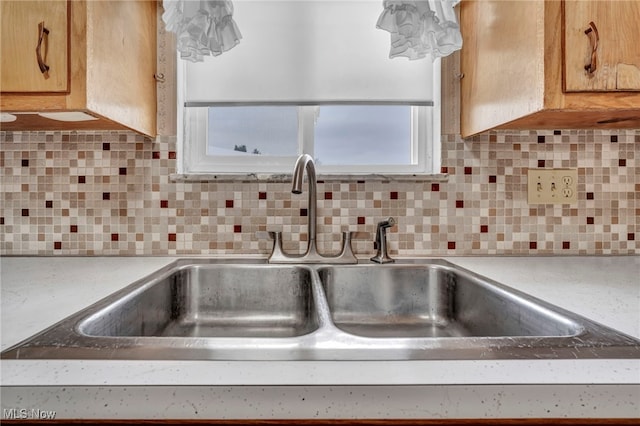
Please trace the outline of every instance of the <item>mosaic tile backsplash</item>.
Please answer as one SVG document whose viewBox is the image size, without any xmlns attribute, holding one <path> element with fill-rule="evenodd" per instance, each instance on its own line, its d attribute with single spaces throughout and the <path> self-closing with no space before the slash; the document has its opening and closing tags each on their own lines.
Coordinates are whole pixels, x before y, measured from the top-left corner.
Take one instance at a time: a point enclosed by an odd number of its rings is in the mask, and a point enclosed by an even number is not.
<svg viewBox="0 0 640 426">
<path fill-rule="evenodd" d="M 340 230 L 369 232 L 369 237 L 354 243 L 355 252 L 362 257 L 372 256 L 376 221 L 392 215 L 399 221 L 389 234 L 390 251 L 394 256 L 600 254 L 640 254 L 640 130 L 602 131 L 578 130 L 490 132 L 464 141 L 452 135 L 443 137 L 443 172 L 449 175 L 447 182 L 369 181 L 319 182 L 318 235 L 320 251 L 333 254 L 340 250 Z M 245 254 L 267 257 L 272 243 L 257 238 L 257 231 L 284 230 L 286 251 L 297 252 L 307 245 L 307 194 L 291 195 L 289 183 L 239 182 L 172 182 L 170 176 L 176 169 L 175 139 L 166 136 L 153 140 L 127 132 L 0 132 L 0 161 L 2 190 L 0 201 L 0 255 L 216 255 Z M 527 168 L 573 167 L 578 168 L 578 205 L 527 205 Z"/>
</svg>

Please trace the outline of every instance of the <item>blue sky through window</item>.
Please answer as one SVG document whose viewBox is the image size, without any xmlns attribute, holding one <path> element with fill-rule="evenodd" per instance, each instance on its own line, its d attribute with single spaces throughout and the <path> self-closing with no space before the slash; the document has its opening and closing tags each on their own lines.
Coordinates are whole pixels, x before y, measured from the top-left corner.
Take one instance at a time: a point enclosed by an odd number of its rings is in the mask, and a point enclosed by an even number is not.
<svg viewBox="0 0 640 426">
<path fill-rule="evenodd" d="M 288 155 L 293 156 L 297 155 L 298 145 L 297 137 L 298 129 L 297 106 L 235 106 L 233 107 L 209 107 L 209 116 L 208 155 L 242 155 L 243 153 L 235 150 L 235 146 L 246 146 L 248 154 L 257 149 L 262 155 Z"/>
<path fill-rule="evenodd" d="M 378 164 L 411 164 L 411 106 L 401 106 L 325 105 L 320 107 L 315 126 L 315 137 L 314 156 L 319 164 L 332 165 L 350 164 L 355 165 Z M 234 106 L 232 107 L 209 107 L 209 124 L 208 155 L 247 155 L 234 149 L 244 146 L 249 154 L 255 151 L 263 155 L 274 155 L 295 156 L 298 152 L 298 129 L 297 106 Z"/>
<path fill-rule="evenodd" d="M 411 106 L 322 106 L 316 123 L 315 144 L 315 157 L 320 164 L 333 165 L 351 164 L 355 165 L 378 164 L 411 164 Z"/>
</svg>

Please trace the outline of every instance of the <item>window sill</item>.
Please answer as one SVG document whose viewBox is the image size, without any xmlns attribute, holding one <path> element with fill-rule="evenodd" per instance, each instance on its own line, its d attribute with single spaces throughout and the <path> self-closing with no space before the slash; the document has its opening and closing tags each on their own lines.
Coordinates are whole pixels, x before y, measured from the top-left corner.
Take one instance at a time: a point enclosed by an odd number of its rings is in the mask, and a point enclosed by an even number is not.
<svg viewBox="0 0 640 426">
<path fill-rule="evenodd" d="M 170 175 L 170 182 L 256 182 L 275 183 L 290 182 L 292 178 L 292 174 L 278 173 L 271 174 L 265 173 L 258 174 L 252 173 L 250 174 L 174 174 Z M 318 174 L 317 179 L 324 182 L 331 181 L 373 181 L 396 182 L 448 182 L 449 174 L 389 174 L 385 175 L 379 174 L 334 174 L 328 175 Z"/>
</svg>

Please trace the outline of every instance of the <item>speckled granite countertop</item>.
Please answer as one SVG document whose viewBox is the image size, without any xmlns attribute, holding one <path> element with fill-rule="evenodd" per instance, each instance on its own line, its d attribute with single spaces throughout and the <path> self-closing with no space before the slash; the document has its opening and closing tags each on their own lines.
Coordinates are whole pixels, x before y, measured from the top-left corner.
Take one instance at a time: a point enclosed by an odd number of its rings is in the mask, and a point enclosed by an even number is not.
<svg viewBox="0 0 640 426">
<path fill-rule="evenodd" d="M 2 408 L 55 410 L 58 418 L 455 418 L 520 417 L 640 417 L 640 360 L 546 360 L 341 362 L 315 361 L 235 361 L 144 361 L 2 360 Z M 49 257 L 5 257 L 0 260 L 2 350 L 167 264 L 176 259 L 168 257 Z M 559 257 L 453 257 L 446 260 L 640 339 L 640 257 Z"/>
</svg>

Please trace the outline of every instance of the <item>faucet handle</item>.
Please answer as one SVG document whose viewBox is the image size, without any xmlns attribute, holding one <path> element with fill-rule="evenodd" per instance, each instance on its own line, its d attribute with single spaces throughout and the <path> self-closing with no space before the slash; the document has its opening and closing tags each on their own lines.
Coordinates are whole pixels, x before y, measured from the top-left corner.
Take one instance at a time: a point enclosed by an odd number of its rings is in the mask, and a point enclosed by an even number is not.
<svg viewBox="0 0 640 426">
<path fill-rule="evenodd" d="M 368 232 L 354 231 L 343 231 L 342 234 L 343 235 L 342 242 L 342 249 L 339 255 L 335 259 L 339 260 L 339 263 L 357 263 L 357 259 L 354 253 L 353 254 L 352 241 L 355 240 L 366 239 L 370 238 L 370 234 Z"/>
<path fill-rule="evenodd" d="M 261 239 L 276 240 L 277 238 L 276 234 L 280 234 L 281 236 L 282 232 L 280 231 L 257 231 L 255 235 L 259 239 Z"/>
<path fill-rule="evenodd" d="M 357 259 L 354 254 L 352 248 L 351 242 L 353 238 L 357 233 L 348 231 L 343 231 L 342 234 L 343 235 L 342 242 L 342 249 L 339 255 L 334 259 L 339 263 L 357 263 Z"/>
<path fill-rule="evenodd" d="M 272 251 L 267 261 L 270 262 L 282 259 L 286 257 L 283 251 L 282 244 L 282 231 L 259 231 L 255 233 L 259 239 L 265 239 L 274 240 Z"/>
</svg>

